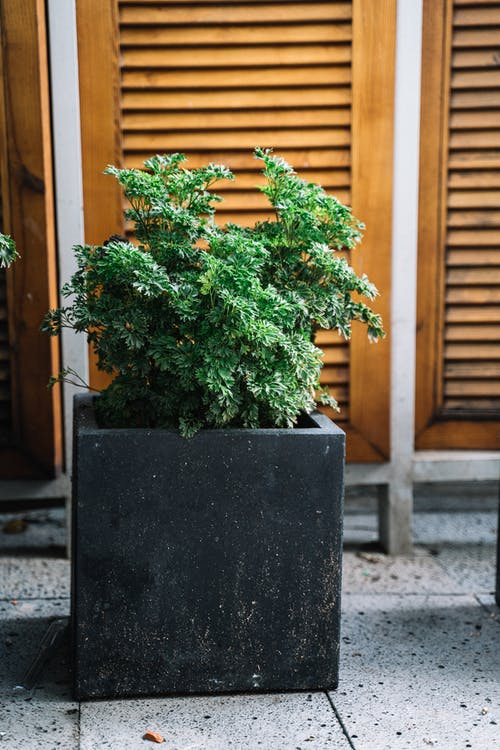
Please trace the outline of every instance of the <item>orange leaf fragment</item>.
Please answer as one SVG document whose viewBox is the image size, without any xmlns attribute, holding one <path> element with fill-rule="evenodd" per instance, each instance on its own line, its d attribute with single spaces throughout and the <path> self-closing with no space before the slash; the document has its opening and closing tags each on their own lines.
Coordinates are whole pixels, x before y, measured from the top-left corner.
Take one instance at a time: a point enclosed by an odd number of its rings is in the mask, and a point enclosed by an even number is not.
<svg viewBox="0 0 500 750">
<path fill-rule="evenodd" d="M 162 743 L 166 741 L 164 737 L 159 733 L 154 731 L 149 730 L 144 734 L 143 739 L 158 743 Z"/>
</svg>

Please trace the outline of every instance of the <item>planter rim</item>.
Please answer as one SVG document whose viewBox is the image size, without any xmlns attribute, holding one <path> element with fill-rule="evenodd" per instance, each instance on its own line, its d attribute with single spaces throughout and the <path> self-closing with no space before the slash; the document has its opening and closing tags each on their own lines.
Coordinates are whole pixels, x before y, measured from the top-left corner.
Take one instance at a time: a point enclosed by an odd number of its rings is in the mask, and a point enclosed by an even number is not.
<svg viewBox="0 0 500 750">
<path fill-rule="evenodd" d="M 241 427 L 229 428 L 203 428 L 188 440 L 195 440 L 200 433 L 216 433 L 220 435 L 251 435 L 255 434 L 264 435 L 299 435 L 322 436 L 326 434 L 337 435 L 344 434 L 343 430 L 327 416 L 318 411 L 304 414 L 304 418 L 311 422 L 311 426 L 287 428 L 282 427 L 250 428 Z M 84 432 L 97 432 L 101 434 L 119 433 L 124 434 L 152 434 L 165 433 L 180 436 L 179 430 L 175 428 L 155 428 L 135 427 L 109 428 L 99 427 L 96 421 L 93 406 L 95 400 L 98 396 L 91 394 L 74 394 L 74 412 L 79 414 L 79 431 Z"/>
</svg>

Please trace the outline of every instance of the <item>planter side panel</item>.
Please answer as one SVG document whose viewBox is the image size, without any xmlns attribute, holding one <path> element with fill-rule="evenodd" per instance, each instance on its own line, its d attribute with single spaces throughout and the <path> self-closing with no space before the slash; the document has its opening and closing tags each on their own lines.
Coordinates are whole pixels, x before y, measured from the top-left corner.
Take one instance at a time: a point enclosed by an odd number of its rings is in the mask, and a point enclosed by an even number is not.
<svg viewBox="0 0 500 750">
<path fill-rule="evenodd" d="M 336 688 L 338 673 L 344 448 L 344 434 L 330 423 L 332 429 L 205 431 L 188 441 L 169 431 L 79 429 L 77 433 L 74 496 L 73 639 L 76 695 L 80 698 L 140 694 Z"/>
</svg>

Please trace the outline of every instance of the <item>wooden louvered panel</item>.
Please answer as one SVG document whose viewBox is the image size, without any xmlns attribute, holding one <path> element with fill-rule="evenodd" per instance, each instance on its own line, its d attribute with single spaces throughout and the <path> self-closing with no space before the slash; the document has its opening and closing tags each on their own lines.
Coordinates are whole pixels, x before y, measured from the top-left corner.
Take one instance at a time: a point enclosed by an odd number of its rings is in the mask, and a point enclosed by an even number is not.
<svg viewBox="0 0 500 750">
<path fill-rule="evenodd" d="M 418 448 L 497 448 L 500 436 L 498 422 L 500 399 L 500 134 L 500 120 L 500 0 L 424 0 L 424 47 L 422 93 L 422 114 L 419 294 L 417 349 L 417 406 L 416 443 Z M 428 122 L 441 123 L 433 132 L 425 129 Z"/>
<path fill-rule="evenodd" d="M 252 158 L 254 146 L 271 146 L 297 169 L 305 179 L 318 182 L 342 201 L 350 203 L 351 91 L 351 3 L 345 2 L 212 3 L 208 2 L 130 2 L 123 0 L 119 3 L 120 24 L 122 141 L 124 166 L 137 167 L 153 152 L 183 151 L 189 158 L 189 166 L 196 167 L 209 161 L 224 163 L 236 173 L 236 183 L 216 185 L 216 192 L 224 199 L 217 212 L 219 222 L 232 221 L 248 225 L 270 216 L 268 202 L 254 187 L 262 182 L 259 163 Z M 342 407 L 340 420 L 347 419 L 349 396 L 349 348 L 336 333 L 326 332 L 317 337 L 324 352 L 323 383 L 329 386 Z"/>
<path fill-rule="evenodd" d="M 464 306 L 486 304 L 493 306 L 492 318 L 500 308 L 500 168 L 461 172 L 457 162 L 466 160 L 485 161 L 500 159 L 500 109 L 497 97 L 500 90 L 500 75 L 498 51 L 500 43 L 500 2 L 485 6 L 455 4 L 453 18 L 450 88 L 448 194 L 445 293 L 447 312 L 444 324 L 443 373 L 443 410 L 458 413 L 464 412 L 485 414 L 497 408 L 500 389 L 497 366 L 500 362 L 500 326 L 486 319 L 474 319 L 464 313 Z M 466 108 L 461 107 L 460 91 L 467 95 Z M 477 362 L 485 365 L 484 372 L 478 373 Z M 456 365 L 451 377 L 449 367 Z M 478 49 L 478 38 L 482 43 Z"/>
<path fill-rule="evenodd" d="M 8 323 L 8 305 L 7 278 L 5 269 L 0 269 L 0 446 L 8 443 L 12 429 L 12 396 L 10 379 L 11 375 L 10 358 L 10 345 Z M 0 164 L 3 168 L 0 168 L 0 231 L 7 232 L 5 219 L 9 209 L 8 198 L 7 176 L 4 172 L 7 161 L 7 144 L 2 138 L 3 123 L 5 116 L 4 110 L 3 73 L 2 67 L 0 63 Z"/>
<path fill-rule="evenodd" d="M 226 164 L 236 173 L 239 181 L 228 189 L 222 183 L 215 188 L 227 200 L 219 220 L 251 224 L 266 217 L 262 203 L 250 192 L 259 181 L 259 165 L 250 155 L 256 145 L 272 146 L 308 180 L 319 183 L 346 203 L 353 203 L 354 211 L 368 225 L 365 241 L 351 258 L 359 273 L 367 273 L 383 293 L 375 306 L 389 325 L 394 68 L 396 0 L 374 2 L 337 0 L 302 3 L 291 0 L 240 2 L 236 0 L 89 0 L 77 4 L 83 151 L 86 155 L 84 167 L 84 205 L 87 242 L 102 242 L 102 238 L 124 229 L 116 214 L 122 196 L 110 189 L 108 177 L 97 177 L 106 163 L 121 163 L 127 167 L 140 167 L 153 150 L 163 151 L 175 147 L 188 153 L 191 168 L 213 161 Z M 328 413 L 346 426 L 348 461 L 383 461 L 389 457 L 389 343 L 365 347 L 363 330 L 355 325 L 349 347 L 333 332 L 320 332 L 318 339 L 324 352 L 323 382 L 331 386 L 342 407 L 342 414 Z M 106 386 L 91 357 L 90 381 L 93 388 Z"/>
</svg>

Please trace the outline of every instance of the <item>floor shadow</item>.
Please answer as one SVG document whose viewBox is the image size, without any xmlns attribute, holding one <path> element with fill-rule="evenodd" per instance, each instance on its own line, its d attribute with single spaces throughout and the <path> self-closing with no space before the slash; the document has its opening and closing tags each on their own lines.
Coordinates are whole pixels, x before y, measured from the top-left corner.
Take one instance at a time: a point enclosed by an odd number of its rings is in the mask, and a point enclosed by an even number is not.
<svg viewBox="0 0 500 750">
<path fill-rule="evenodd" d="M 0 637 L 5 645 L 0 674 L 0 691 L 4 696 L 9 694 L 15 699 L 32 700 L 36 695 L 36 700 L 61 700 L 70 699 L 70 678 L 69 617 L 20 617 L 2 620 L 0 624 Z"/>
</svg>

